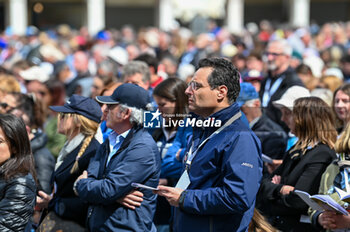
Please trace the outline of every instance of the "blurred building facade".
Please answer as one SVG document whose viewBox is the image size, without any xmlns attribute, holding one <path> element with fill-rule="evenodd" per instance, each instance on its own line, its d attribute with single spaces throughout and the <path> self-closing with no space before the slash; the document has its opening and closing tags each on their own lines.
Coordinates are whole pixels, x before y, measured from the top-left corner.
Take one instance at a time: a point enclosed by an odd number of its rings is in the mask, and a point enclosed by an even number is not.
<svg viewBox="0 0 350 232">
<path fill-rule="evenodd" d="M 350 0 L 344 0 L 0 0 L 0 30 L 10 26 L 15 33 L 20 34 L 25 33 L 25 28 L 29 25 L 34 25 L 41 29 L 46 29 L 59 24 L 67 24 L 75 28 L 87 26 L 90 32 L 94 34 L 99 30 L 105 28 L 120 28 L 124 25 L 128 24 L 138 28 L 145 26 L 158 26 L 162 29 L 167 30 L 171 29 L 175 23 L 175 19 L 183 24 L 189 24 L 197 16 L 214 18 L 228 27 L 231 32 L 238 33 L 247 22 L 259 22 L 264 19 L 278 23 L 288 23 L 293 26 L 308 26 L 312 20 L 319 24 L 331 21 L 350 21 Z M 188 12 L 198 12 L 192 15 Z"/>
</svg>

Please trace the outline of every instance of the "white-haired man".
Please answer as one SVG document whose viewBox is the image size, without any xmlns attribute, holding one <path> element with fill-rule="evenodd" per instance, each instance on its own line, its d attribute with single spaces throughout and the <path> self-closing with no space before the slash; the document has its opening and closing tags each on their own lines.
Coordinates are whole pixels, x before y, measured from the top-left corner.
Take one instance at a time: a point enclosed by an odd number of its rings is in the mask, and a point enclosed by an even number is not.
<svg viewBox="0 0 350 232">
<path fill-rule="evenodd" d="M 147 131 L 142 128 L 142 110 L 146 109 L 149 102 L 148 94 L 146 90 L 134 84 L 127 83 L 120 86 L 115 90 L 111 96 L 97 96 L 96 98 L 100 103 L 107 104 L 107 126 L 113 130 L 108 139 L 102 144 L 95 157 L 90 163 L 88 170 L 81 175 L 76 182 L 75 189 L 79 196 L 90 203 L 87 219 L 88 231 L 157 231 L 153 222 L 153 217 L 156 206 L 156 196 L 149 190 L 142 190 L 143 194 L 143 201 L 141 205 L 134 210 L 125 208 L 120 204 L 116 202 L 134 189 L 131 185 L 133 182 L 140 183 L 155 187 L 158 185 L 160 170 L 160 157 L 156 143 L 154 141 Z"/>
<path fill-rule="evenodd" d="M 268 74 L 266 78 L 262 81 L 260 90 L 259 95 L 261 99 L 263 109 L 266 114 L 274 121 L 281 125 L 286 132 L 289 131 L 288 127 L 281 120 L 281 114 L 279 110 L 272 104 L 272 102 L 281 98 L 288 88 L 295 85 L 303 86 L 302 82 L 295 72 L 290 66 L 290 62 L 292 53 L 292 47 L 288 44 L 287 40 L 281 39 L 279 40 L 270 41 L 264 54 L 264 60 L 267 66 L 268 70 Z"/>
</svg>

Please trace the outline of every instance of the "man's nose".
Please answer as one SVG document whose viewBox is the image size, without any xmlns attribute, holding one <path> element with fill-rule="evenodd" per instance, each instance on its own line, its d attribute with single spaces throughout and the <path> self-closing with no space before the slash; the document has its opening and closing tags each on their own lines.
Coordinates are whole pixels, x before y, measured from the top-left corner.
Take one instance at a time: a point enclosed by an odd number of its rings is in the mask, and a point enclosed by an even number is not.
<svg viewBox="0 0 350 232">
<path fill-rule="evenodd" d="M 275 56 L 271 54 L 268 54 L 267 56 L 267 60 L 270 61 L 274 60 L 275 58 Z"/>
<path fill-rule="evenodd" d="M 108 108 L 106 104 L 103 104 L 102 108 L 101 106 L 101 111 L 104 112 L 108 112 Z"/>
<path fill-rule="evenodd" d="M 344 106 L 344 102 L 342 101 L 338 101 L 335 105 L 338 107 L 343 107 Z"/>
<path fill-rule="evenodd" d="M 186 88 L 185 93 L 185 94 L 189 96 L 192 95 L 192 89 L 190 85 Z"/>
</svg>

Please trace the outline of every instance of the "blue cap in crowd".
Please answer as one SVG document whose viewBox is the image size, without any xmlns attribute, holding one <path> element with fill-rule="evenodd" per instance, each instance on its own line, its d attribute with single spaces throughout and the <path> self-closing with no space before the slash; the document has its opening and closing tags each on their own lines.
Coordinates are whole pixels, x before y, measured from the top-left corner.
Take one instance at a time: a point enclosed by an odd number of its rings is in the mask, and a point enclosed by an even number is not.
<svg viewBox="0 0 350 232">
<path fill-rule="evenodd" d="M 96 34 L 96 39 L 100 40 L 104 40 L 105 41 L 110 39 L 110 36 L 107 31 L 102 30 L 100 31 Z"/>
<path fill-rule="evenodd" d="M 77 95 L 72 95 L 63 106 L 50 106 L 50 109 L 56 112 L 69 113 L 73 113 L 81 115 L 87 118 L 99 123 L 101 119 L 102 115 L 102 112 L 99 104 L 94 100 L 93 99 Z"/>
<path fill-rule="evenodd" d="M 106 104 L 122 104 L 126 105 L 130 107 L 134 107 L 140 109 L 147 109 L 146 105 L 150 103 L 150 98 L 148 92 L 148 91 L 137 85 L 129 83 L 128 83 L 120 85 L 116 90 L 115 89 L 111 96 L 97 96 L 96 99 L 98 102 Z"/>
<path fill-rule="evenodd" d="M 247 72 L 242 75 L 242 77 L 243 81 L 247 82 L 254 81 L 261 81 L 264 77 L 263 73 L 257 70 L 251 70 Z"/>
<path fill-rule="evenodd" d="M 240 93 L 236 101 L 240 107 L 244 105 L 245 102 L 251 100 L 260 98 L 254 87 L 251 83 L 247 83 L 243 82 L 240 85 Z"/>
</svg>

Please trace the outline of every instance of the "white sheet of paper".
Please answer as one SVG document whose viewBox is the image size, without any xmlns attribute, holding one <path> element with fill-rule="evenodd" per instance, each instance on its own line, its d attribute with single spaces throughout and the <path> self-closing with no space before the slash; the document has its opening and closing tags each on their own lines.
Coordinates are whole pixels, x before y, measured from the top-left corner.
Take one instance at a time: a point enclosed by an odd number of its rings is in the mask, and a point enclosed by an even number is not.
<svg viewBox="0 0 350 232">
<path fill-rule="evenodd" d="M 158 188 L 156 188 L 148 186 L 138 183 L 133 183 L 130 185 L 137 188 L 141 188 L 151 190 L 158 190 Z"/>
<path fill-rule="evenodd" d="M 315 202 L 312 200 L 310 200 L 310 195 L 307 193 L 303 191 L 295 190 L 294 192 L 303 200 L 309 205 L 312 209 L 320 211 L 323 211 L 323 208 Z"/>
<path fill-rule="evenodd" d="M 189 176 L 187 170 L 185 170 L 181 176 L 178 182 L 175 187 L 175 188 L 179 188 L 183 190 L 186 190 L 189 185 L 190 185 L 190 181 Z"/>
<path fill-rule="evenodd" d="M 264 154 L 262 154 L 262 158 L 263 162 L 270 163 L 272 164 L 273 162 L 273 160 L 268 156 Z"/>
</svg>

